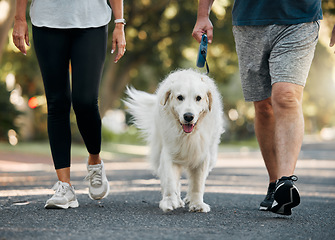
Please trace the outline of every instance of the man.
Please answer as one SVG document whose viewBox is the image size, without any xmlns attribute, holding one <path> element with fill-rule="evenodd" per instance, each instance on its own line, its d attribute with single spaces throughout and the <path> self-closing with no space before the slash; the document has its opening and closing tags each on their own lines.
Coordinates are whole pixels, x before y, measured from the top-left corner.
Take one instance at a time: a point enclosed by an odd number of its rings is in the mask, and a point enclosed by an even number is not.
<svg viewBox="0 0 335 240">
<path fill-rule="evenodd" d="M 298 179 L 294 174 L 295 167 L 302 143 L 304 131 L 304 122 L 302 110 L 302 95 L 318 38 L 319 24 L 318 20 L 322 19 L 321 0 L 306 0 L 296 1 L 284 0 L 280 1 L 266 0 L 235 0 L 233 10 L 233 30 L 239 62 L 240 73 L 245 101 L 253 101 L 255 109 L 255 132 L 269 176 L 269 185 L 267 195 L 260 205 L 260 210 L 270 210 L 275 213 L 285 215 L 291 215 L 291 209 L 300 203 L 299 191 L 293 182 Z M 213 28 L 209 18 L 210 9 L 214 0 L 199 0 L 197 20 L 192 35 L 199 42 L 203 33 L 207 33 L 209 43 L 213 42 Z"/>
</svg>

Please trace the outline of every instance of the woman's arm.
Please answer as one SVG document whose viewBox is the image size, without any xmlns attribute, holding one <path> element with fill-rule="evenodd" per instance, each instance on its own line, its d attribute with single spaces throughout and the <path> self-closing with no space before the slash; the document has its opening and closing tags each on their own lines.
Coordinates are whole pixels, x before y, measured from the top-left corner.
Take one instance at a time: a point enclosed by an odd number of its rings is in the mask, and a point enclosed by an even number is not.
<svg viewBox="0 0 335 240">
<path fill-rule="evenodd" d="M 119 59 L 123 56 L 126 50 L 125 47 L 126 47 L 126 43 L 124 29 L 124 24 L 122 23 L 115 23 L 115 27 L 113 33 L 112 54 L 116 49 L 116 45 L 118 49 L 118 52 L 114 60 L 115 63 L 117 63 Z M 123 19 L 123 0 L 110 0 L 110 4 L 112 8 L 114 17 L 116 19 Z"/>
<path fill-rule="evenodd" d="M 28 27 L 26 19 L 27 0 L 17 0 L 16 5 L 16 10 L 14 22 L 13 33 L 12 32 L 14 46 L 15 45 L 25 56 L 27 52 L 26 50 L 25 43 L 29 46 L 29 38 Z"/>
</svg>

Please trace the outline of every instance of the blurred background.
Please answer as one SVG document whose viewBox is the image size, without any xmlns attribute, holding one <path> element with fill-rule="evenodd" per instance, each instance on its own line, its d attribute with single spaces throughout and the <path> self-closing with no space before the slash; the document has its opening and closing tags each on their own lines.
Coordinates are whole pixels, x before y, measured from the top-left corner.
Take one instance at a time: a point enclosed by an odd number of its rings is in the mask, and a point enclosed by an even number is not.
<svg viewBox="0 0 335 240">
<path fill-rule="evenodd" d="M 132 85 L 137 88 L 152 93 L 169 72 L 179 68 L 196 68 L 196 61 L 199 44 L 192 38 L 191 33 L 196 20 L 198 0 L 124 0 L 124 10 L 127 23 L 125 28 L 127 44 L 127 51 L 123 58 L 115 65 L 113 61 L 114 56 L 110 54 L 112 35 L 114 24 L 109 25 L 109 36 L 108 49 L 100 93 L 100 100 L 101 116 L 103 120 L 103 142 L 112 142 L 128 144 L 144 144 L 138 136 L 138 132 L 129 121 L 129 116 L 125 113 L 122 101 L 126 85 Z M 2 145 L 14 146 L 22 142 L 47 142 L 47 109 L 42 80 L 34 50 L 31 32 L 31 26 L 29 16 L 27 19 L 30 32 L 30 46 L 26 57 L 18 51 L 12 43 L 12 30 L 16 0 L 0 0 L 0 141 Z M 255 142 L 253 122 L 254 114 L 253 105 L 244 101 L 241 88 L 238 69 L 238 63 L 232 31 L 231 13 L 233 0 L 215 0 L 210 17 L 214 26 L 214 40 L 208 49 L 208 63 L 210 67 L 210 76 L 214 78 L 223 97 L 224 109 L 227 120 L 226 132 L 222 136 L 222 142 L 229 143 L 248 141 Z M 305 119 L 305 129 L 306 135 L 312 135 L 324 140 L 335 140 L 335 49 L 329 47 L 330 34 L 335 22 L 335 5 L 334 0 L 322 0 L 324 18 L 321 22 L 320 36 L 304 93 L 303 108 Z M 81 143 L 81 138 L 75 122 L 75 116 L 72 112 L 71 117 L 74 143 Z"/>
</svg>

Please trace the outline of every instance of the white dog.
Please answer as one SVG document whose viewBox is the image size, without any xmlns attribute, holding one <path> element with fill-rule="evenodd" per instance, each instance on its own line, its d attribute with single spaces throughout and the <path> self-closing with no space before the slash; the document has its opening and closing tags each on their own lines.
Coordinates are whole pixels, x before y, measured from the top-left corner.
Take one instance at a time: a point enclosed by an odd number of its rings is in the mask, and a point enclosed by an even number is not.
<svg viewBox="0 0 335 240">
<path fill-rule="evenodd" d="M 181 207 L 185 207 L 185 203 L 189 203 L 189 211 L 204 212 L 210 212 L 210 206 L 203 202 L 203 197 L 206 179 L 210 170 L 214 167 L 217 156 L 217 149 L 223 129 L 223 116 L 221 98 L 214 81 L 207 76 L 191 70 L 182 70 L 171 73 L 160 85 L 155 94 L 150 94 L 131 88 L 127 88 L 128 97 L 125 101 L 128 110 L 133 116 L 135 125 L 143 132 L 151 148 L 150 161 L 154 171 L 159 177 L 161 182 L 162 196 L 159 206 L 165 212 Z M 180 179 L 183 168 L 187 171 L 189 183 L 186 198 L 182 200 L 180 194 Z"/>
</svg>

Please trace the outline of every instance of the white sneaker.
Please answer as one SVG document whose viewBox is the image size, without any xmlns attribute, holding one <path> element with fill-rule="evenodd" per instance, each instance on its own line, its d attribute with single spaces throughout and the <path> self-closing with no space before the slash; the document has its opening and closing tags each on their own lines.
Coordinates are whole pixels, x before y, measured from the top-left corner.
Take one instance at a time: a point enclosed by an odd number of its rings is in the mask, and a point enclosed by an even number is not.
<svg viewBox="0 0 335 240">
<path fill-rule="evenodd" d="M 88 159 L 87 161 L 87 166 L 88 174 L 85 178 L 85 180 L 89 180 L 90 185 L 89 186 L 89 197 L 94 200 L 98 200 L 106 197 L 109 193 L 110 187 L 108 181 L 106 177 L 103 161 L 101 159 L 101 164 L 92 165 L 88 165 Z"/>
<path fill-rule="evenodd" d="M 75 192 L 73 186 L 71 186 L 67 183 L 59 181 L 53 186 L 53 188 L 51 189 L 55 190 L 55 194 L 49 199 L 47 201 L 45 205 L 45 208 L 49 209 L 54 208 L 59 208 L 66 209 L 70 207 L 75 208 L 79 206 L 79 204 L 76 198 Z"/>
</svg>

